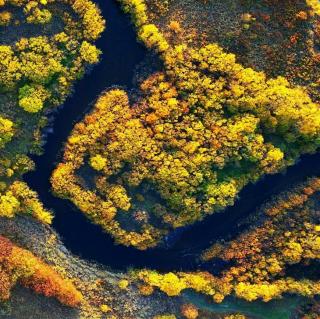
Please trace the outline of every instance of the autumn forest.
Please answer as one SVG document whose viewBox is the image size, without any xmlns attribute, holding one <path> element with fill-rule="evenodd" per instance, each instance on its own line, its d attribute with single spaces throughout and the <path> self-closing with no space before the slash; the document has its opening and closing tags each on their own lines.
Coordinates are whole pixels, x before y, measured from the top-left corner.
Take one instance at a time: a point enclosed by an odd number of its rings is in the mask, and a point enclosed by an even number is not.
<svg viewBox="0 0 320 319">
<path fill-rule="evenodd" d="M 0 0 L 0 319 L 319 319 L 320 314 L 320 2 L 315 0 L 10 0 Z"/>
</svg>

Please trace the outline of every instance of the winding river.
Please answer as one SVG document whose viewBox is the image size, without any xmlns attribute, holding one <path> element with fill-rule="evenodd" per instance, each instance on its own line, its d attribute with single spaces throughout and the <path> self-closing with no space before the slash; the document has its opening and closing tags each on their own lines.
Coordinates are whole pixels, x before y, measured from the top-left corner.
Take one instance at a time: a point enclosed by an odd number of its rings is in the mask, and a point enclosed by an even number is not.
<svg viewBox="0 0 320 319">
<path fill-rule="evenodd" d="M 55 212 L 53 226 L 60 235 L 67 249 L 80 257 L 106 265 L 114 269 L 123 270 L 129 267 L 147 267 L 163 271 L 182 270 L 211 269 L 212 265 L 199 263 L 197 256 L 200 250 L 208 246 L 213 241 L 227 234 L 234 234 L 239 230 L 237 225 L 240 219 L 251 213 L 268 198 L 293 183 L 304 180 L 307 176 L 320 175 L 320 154 L 303 156 L 297 164 L 287 169 L 286 173 L 266 177 L 256 184 L 247 186 L 241 193 L 234 206 L 227 209 L 221 213 L 213 215 L 190 227 L 173 232 L 166 240 L 167 244 L 161 247 L 143 252 L 131 248 L 115 245 L 113 239 L 92 223 L 68 201 L 54 197 L 50 191 L 50 176 L 61 155 L 64 144 L 75 123 L 81 120 L 88 111 L 100 93 L 109 86 L 122 86 L 128 90 L 133 89 L 132 80 L 136 66 L 143 61 L 147 53 L 144 47 L 136 41 L 136 34 L 128 16 L 124 15 L 115 0 L 98 0 L 99 5 L 107 22 L 107 28 L 97 45 L 103 51 L 102 62 L 75 85 L 75 92 L 66 102 L 63 108 L 56 114 L 52 128 L 52 133 L 48 134 L 43 155 L 32 157 L 36 164 L 36 170 L 25 175 L 24 179 L 33 190 L 37 191 L 44 205 Z"/>
</svg>

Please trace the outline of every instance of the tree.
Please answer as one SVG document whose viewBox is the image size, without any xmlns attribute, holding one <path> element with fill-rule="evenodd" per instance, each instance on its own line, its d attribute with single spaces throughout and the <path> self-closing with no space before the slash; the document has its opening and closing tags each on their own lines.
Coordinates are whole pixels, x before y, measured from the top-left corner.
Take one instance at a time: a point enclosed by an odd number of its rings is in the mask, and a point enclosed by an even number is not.
<svg viewBox="0 0 320 319">
<path fill-rule="evenodd" d="M 49 93 L 43 86 L 39 85 L 35 86 L 25 85 L 19 91 L 19 106 L 23 108 L 26 111 L 30 113 L 36 113 L 40 111 L 44 106 L 44 104 L 45 100 L 49 97 Z"/>
<path fill-rule="evenodd" d="M 14 124 L 11 120 L 7 119 L 4 118 L 0 116 L 0 148 L 3 148 L 7 143 L 11 141 L 11 140 L 14 135 Z"/>
<path fill-rule="evenodd" d="M 99 61 L 99 57 L 101 53 L 101 51 L 97 49 L 94 45 L 92 45 L 86 41 L 84 41 L 81 46 L 80 50 L 80 54 L 83 60 L 88 63 L 90 64 L 94 64 L 98 62 Z"/>
<path fill-rule="evenodd" d="M 0 273 L 0 281 L 2 284 L 0 290 L 0 300 L 7 300 L 10 296 L 10 289 L 18 282 L 33 289 L 36 293 L 40 293 L 48 297 L 55 297 L 63 304 L 73 307 L 77 306 L 82 302 L 83 298 L 81 294 L 69 280 L 63 278 L 54 270 L 28 251 L 13 245 L 9 240 L 2 236 L 0 236 L 0 245 L 1 249 L 0 260 L 2 266 Z"/>
<path fill-rule="evenodd" d="M 7 11 L 3 11 L 1 12 L 0 13 L 0 26 L 8 26 L 10 24 L 12 17 L 12 16 L 11 12 Z"/>
</svg>

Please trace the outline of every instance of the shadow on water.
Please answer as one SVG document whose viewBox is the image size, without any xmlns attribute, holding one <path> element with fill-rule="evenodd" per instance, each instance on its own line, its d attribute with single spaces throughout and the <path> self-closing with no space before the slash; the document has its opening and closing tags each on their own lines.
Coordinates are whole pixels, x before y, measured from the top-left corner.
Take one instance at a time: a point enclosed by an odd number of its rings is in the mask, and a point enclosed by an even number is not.
<svg viewBox="0 0 320 319">
<path fill-rule="evenodd" d="M 71 252 L 84 258 L 121 270 L 131 267 L 147 267 L 157 269 L 161 271 L 205 269 L 209 265 L 199 265 L 197 258 L 200 249 L 208 246 L 210 242 L 227 234 L 237 232 L 237 224 L 240 219 L 250 213 L 271 195 L 286 188 L 291 183 L 303 180 L 306 176 L 320 175 L 320 155 L 314 155 L 304 156 L 298 164 L 288 169 L 286 174 L 280 174 L 268 176 L 257 184 L 247 186 L 240 194 L 240 198 L 233 207 L 228 208 L 222 213 L 213 215 L 191 227 L 176 231 L 167 240 L 169 248 L 156 248 L 144 252 L 131 248 L 115 245 L 113 239 L 102 231 L 100 227 L 94 225 L 68 201 L 54 197 L 50 191 L 50 177 L 61 152 L 63 146 L 75 123 L 81 119 L 97 97 L 104 89 L 113 85 L 122 86 L 131 89 L 135 66 L 143 60 L 146 54 L 145 50 L 136 40 L 136 35 L 128 17 L 123 14 L 115 0 L 100 1 L 99 4 L 107 23 L 107 28 L 98 43 L 98 47 L 103 51 L 102 61 L 92 72 L 75 85 L 75 94 L 67 100 L 64 106 L 56 116 L 53 125 L 53 134 L 48 134 L 43 156 L 33 156 L 36 166 L 36 170 L 25 175 L 25 180 L 31 188 L 38 192 L 41 199 L 47 208 L 54 210 L 55 214 L 53 226 L 62 238 L 65 245 Z"/>
</svg>

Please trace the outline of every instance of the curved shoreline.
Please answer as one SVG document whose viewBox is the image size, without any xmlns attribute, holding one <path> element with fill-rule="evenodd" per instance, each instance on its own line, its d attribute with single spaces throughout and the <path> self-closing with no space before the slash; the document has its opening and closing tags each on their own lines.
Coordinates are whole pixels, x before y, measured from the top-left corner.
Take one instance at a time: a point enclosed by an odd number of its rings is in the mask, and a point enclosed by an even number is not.
<svg viewBox="0 0 320 319">
<path fill-rule="evenodd" d="M 151 268 L 163 271 L 182 270 L 189 271 L 209 268 L 211 265 L 199 265 L 197 254 L 199 250 L 207 247 L 212 241 L 230 233 L 235 234 L 239 231 L 237 224 L 241 219 L 252 213 L 266 200 L 271 196 L 286 189 L 289 185 L 315 175 L 320 175 L 320 154 L 308 155 L 303 156 L 299 163 L 287 169 L 287 173 L 268 176 L 255 184 L 250 184 L 241 191 L 235 205 L 219 213 L 209 216 L 205 220 L 187 228 L 172 233 L 168 238 L 169 248 L 157 248 L 146 251 L 139 251 L 133 248 L 114 245 L 113 239 L 101 230 L 99 226 L 94 225 L 68 201 L 54 197 L 51 193 L 50 177 L 63 146 L 75 123 L 83 117 L 99 94 L 107 87 L 118 85 L 131 89 L 135 66 L 144 59 L 147 51 L 141 44 L 137 43 L 134 28 L 129 21 L 129 17 L 124 15 L 115 0 L 104 1 L 99 0 L 98 3 L 107 21 L 107 29 L 103 34 L 97 45 L 103 52 L 102 60 L 98 66 L 75 85 L 73 96 L 68 98 L 63 108 L 55 116 L 52 128 L 53 134 L 48 133 L 43 155 L 32 157 L 36 164 L 37 170 L 26 174 L 24 179 L 33 190 L 37 191 L 41 200 L 47 208 L 55 210 L 54 228 L 60 235 L 65 245 L 72 253 L 88 260 L 92 260 L 115 269 L 123 270 L 129 267 Z"/>
</svg>

